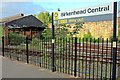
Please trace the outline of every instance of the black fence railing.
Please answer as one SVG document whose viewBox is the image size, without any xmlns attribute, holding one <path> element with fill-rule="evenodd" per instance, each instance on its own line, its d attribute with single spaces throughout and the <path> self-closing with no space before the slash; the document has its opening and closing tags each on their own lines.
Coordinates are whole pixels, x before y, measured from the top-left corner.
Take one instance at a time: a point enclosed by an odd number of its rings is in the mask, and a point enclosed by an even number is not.
<svg viewBox="0 0 120 80">
<path fill-rule="evenodd" d="M 55 38 L 54 51 L 54 59 L 55 71 L 61 72 L 64 73 L 71 75 L 77 76 L 81 78 L 92 79 L 90 78 L 100 79 L 98 78 L 105 79 L 112 79 L 112 68 L 113 60 L 112 58 L 113 54 L 112 50 L 113 46 L 112 44 L 112 40 L 108 39 L 93 39 L 89 38 L 91 39 L 71 38 L 62 38 L 58 37 L 60 38 Z M 27 62 L 27 63 L 37 65 L 44 68 L 48 69 L 52 69 L 51 65 L 52 61 L 52 38 L 43 38 L 45 39 L 33 38 L 32 40 L 28 40 L 28 38 L 23 38 L 20 42 L 18 38 L 11 39 L 2 37 L 4 38 L 2 38 L 3 43 L 5 43 L 5 39 L 8 43 L 9 44 L 3 44 L 3 56 L 8 57 L 11 59 L 15 59 L 15 60 Z M 117 41 L 117 63 L 116 74 L 117 72 L 116 78 L 120 77 L 119 76 L 120 68 L 120 45 Z M 17 43 L 18 42 L 20 43 Z"/>
</svg>

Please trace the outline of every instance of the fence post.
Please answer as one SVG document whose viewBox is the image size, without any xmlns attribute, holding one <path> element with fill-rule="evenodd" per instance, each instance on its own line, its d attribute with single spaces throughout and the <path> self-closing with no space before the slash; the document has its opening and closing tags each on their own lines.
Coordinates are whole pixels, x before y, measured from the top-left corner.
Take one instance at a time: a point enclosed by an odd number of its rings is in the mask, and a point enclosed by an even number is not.
<svg viewBox="0 0 120 80">
<path fill-rule="evenodd" d="M 116 80 L 116 65 L 117 51 L 117 47 L 116 43 L 117 45 L 116 41 L 117 43 L 116 33 L 117 19 L 117 2 L 114 2 L 114 8 L 113 8 L 114 10 L 113 14 L 114 12 L 113 16 L 114 14 L 113 19 L 113 50 L 112 48 L 113 52 L 113 63 L 112 76 L 112 80 Z"/>
<path fill-rule="evenodd" d="M 75 52 L 74 65 L 74 75 L 76 78 L 77 66 L 77 37 L 75 37 Z"/>
<path fill-rule="evenodd" d="M 29 63 L 29 59 L 28 48 L 28 37 L 26 37 L 26 51 L 27 61 L 27 65 Z"/>
<path fill-rule="evenodd" d="M 2 36 L 2 56 L 4 56 L 4 36 Z"/>
</svg>

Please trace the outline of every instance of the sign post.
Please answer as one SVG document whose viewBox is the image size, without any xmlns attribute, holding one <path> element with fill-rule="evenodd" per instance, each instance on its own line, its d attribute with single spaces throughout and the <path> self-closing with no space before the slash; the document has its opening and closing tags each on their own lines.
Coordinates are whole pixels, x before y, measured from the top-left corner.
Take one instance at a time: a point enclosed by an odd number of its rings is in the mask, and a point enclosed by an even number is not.
<svg viewBox="0 0 120 80">
<path fill-rule="evenodd" d="M 114 9 L 113 16 L 114 14 L 113 19 L 113 63 L 112 76 L 112 80 L 116 80 L 116 65 L 117 51 L 117 41 L 116 34 L 116 30 L 117 26 L 116 28 L 117 24 L 117 2 L 114 2 Z"/>
<path fill-rule="evenodd" d="M 51 65 L 52 69 L 51 67 L 53 73 L 55 71 L 54 58 L 54 13 L 52 11 L 52 64 Z"/>
</svg>

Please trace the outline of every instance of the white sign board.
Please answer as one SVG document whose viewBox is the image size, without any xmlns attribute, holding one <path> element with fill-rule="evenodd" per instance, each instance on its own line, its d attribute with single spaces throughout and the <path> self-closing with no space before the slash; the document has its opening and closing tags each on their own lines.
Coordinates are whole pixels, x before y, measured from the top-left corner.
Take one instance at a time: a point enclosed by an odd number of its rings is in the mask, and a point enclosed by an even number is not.
<svg viewBox="0 0 120 80">
<path fill-rule="evenodd" d="M 91 7 L 80 9 L 75 10 L 63 11 L 58 12 L 58 19 L 62 19 L 71 18 L 79 17 L 88 16 L 100 15 L 107 14 L 112 14 L 113 12 L 113 3 L 110 4 L 102 5 L 101 6 Z M 73 6 L 74 6 L 74 5 L 73 4 Z"/>
</svg>

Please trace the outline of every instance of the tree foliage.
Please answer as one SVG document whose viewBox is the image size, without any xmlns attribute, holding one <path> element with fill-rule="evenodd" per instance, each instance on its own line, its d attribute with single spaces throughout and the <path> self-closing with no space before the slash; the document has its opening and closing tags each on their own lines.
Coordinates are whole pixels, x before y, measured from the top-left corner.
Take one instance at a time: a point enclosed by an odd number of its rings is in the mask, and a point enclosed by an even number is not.
<svg viewBox="0 0 120 80">
<path fill-rule="evenodd" d="M 55 27 L 55 37 L 67 37 L 65 36 L 69 37 L 73 37 L 72 36 L 77 34 L 80 28 L 82 28 L 83 23 L 79 23 L 77 24 L 76 24 L 73 26 L 67 24 L 63 24 L 56 26 Z M 52 29 L 48 28 L 47 28 L 42 32 L 41 37 L 52 37 Z M 71 28 L 73 28 L 75 29 L 71 32 L 69 32 L 70 27 Z"/>
<path fill-rule="evenodd" d="M 51 17 L 50 13 L 46 11 L 47 12 L 40 12 L 37 17 L 40 21 L 41 21 L 46 25 L 48 25 L 51 21 Z"/>
</svg>

